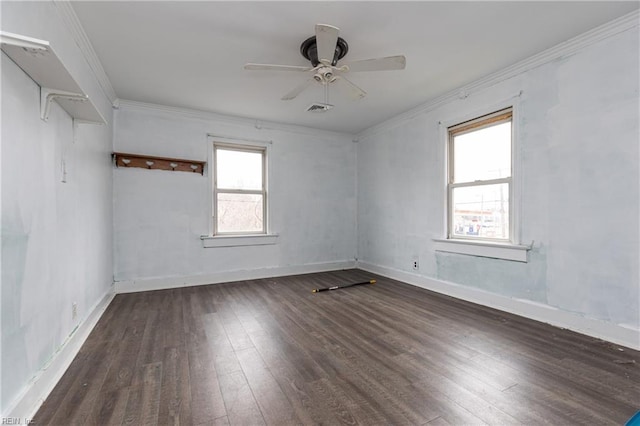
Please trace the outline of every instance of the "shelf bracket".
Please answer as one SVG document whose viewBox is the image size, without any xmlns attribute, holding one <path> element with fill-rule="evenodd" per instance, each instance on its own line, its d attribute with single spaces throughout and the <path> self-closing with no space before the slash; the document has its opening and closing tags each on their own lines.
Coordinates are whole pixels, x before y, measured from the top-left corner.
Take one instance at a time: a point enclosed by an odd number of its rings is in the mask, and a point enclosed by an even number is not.
<svg viewBox="0 0 640 426">
<path fill-rule="evenodd" d="M 74 119 L 79 122 L 102 124 L 106 123 L 96 105 L 90 100 L 61 60 L 57 55 L 48 41 L 12 33 L 0 31 L 0 48 L 13 62 L 39 86 L 41 91 L 40 108 L 41 119 L 47 121 L 50 109 L 50 104 L 54 100 Z"/>
<path fill-rule="evenodd" d="M 41 118 L 44 122 L 48 121 L 51 102 L 54 100 L 59 98 L 74 102 L 85 102 L 88 100 L 88 96 L 81 94 L 69 92 L 41 87 Z"/>
</svg>

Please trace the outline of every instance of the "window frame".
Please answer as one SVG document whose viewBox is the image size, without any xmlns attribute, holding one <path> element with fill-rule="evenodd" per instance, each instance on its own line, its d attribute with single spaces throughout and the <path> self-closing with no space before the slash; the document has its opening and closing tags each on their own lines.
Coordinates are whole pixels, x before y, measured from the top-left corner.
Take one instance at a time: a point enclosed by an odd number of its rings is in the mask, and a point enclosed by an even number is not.
<svg viewBox="0 0 640 426">
<path fill-rule="evenodd" d="M 268 200 L 268 150 L 266 145 L 259 145 L 247 143 L 232 142 L 215 139 L 211 146 L 211 182 L 212 186 L 210 192 L 212 198 L 210 220 L 210 236 L 215 237 L 232 237 L 255 236 L 263 236 L 268 235 L 268 221 L 269 217 Z M 217 149 L 243 152 L 260 153 L 262 157 L 262 188 L 258 190 L 232 189 L 218 188 L 217 181 Z M 218 231 L 217 202 L 218 194 L 222 193 L 235 194 L 251 194 L 262 195 L 263 225 L 261 231 L 225 232 Z"/>
<path fill-rule="evenodd" d="M 472 118 L 459 121 L 454 124 L 446 126 L 447 143 L 446 180 L 447 187 L 446 192 L 447 196 L 446 209 L 446 231 L 447 239 L 451 241 L 508 244 L 517 244 L 516 224 L 517 220 L 516 193 L 514 186 L 514 175 L 516 167 L 515 124 L 515 105 L 508 105 L 480 115 L 476 115 Z M 455 137 L 501 124 L 511 122 L 510 155 L 510 176 L 505 178 L 487 179 L 456 183 L 454 179 L 455 175 L 454 141 Z M 456 188 L 477 187 L 501 184 L 508 184 L 508 202 L 509 238 L 497 238 L 454 235 L 453 230 L 454 220 L 453 193 Z"/>
</svg>

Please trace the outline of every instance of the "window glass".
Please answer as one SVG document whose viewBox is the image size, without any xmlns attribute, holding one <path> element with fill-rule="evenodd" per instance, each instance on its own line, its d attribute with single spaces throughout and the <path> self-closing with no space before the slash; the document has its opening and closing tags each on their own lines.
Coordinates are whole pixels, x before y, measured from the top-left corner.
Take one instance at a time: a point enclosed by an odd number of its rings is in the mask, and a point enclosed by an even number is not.
<svg viewBox="0 0 640 426">
<path fill-rule="evenodd" d="M 453 142 L 454 148 L 454 162 L 453 167 L 455 183 L 464 182 L 473 182 L 477 180 L 484 180 L 508 177 L 511 175 L 511 121 L 454 136 Z"/>
<path fill-rule="evenodd" d="M 455 236 L 509 239 L 509 186 L 506 182 L 502 184 L 453 188 L 452 193 L 453 223 L 452 232 Z"/>
<path fill-rule="evenodd" d="M 221 189 L 238 189 L 261 190 L 263 173 L 262 168 L 262 152 L 254 152 L 229 150 L 218 148 L 216 156 L 217 168 L 217 186 Z"/>
<path fill-rule="evenodd" d="M 511 241 L 512 210 L 510 207 L 512 167 L 512 112 L 510 108 L 505 110 L 499 111 L 453 126 L 449 128 L 449 160 L 448 205 L 448 238 L 475 239 L 503 241 Z"/>
<path fill-rule="evenodd" d="M 264 180 L 265 172 L 266 150 L 260 147 L 220 145 L 214 143 L 215 157 L 215 177 L 213 190 L 214 204 L 213 218 L 214 222 L 214 234 L 247 234 L 266 233 L 266 186 Z"/>
<path fill-rule="evenodd" d="M 262 195 L 252 194 L 241 194 L 219 193 L 217 197 L 217 202 L 218 232 L 223 233 L 254 233 L 263 231 L 263 199 Z"/>
</svg>

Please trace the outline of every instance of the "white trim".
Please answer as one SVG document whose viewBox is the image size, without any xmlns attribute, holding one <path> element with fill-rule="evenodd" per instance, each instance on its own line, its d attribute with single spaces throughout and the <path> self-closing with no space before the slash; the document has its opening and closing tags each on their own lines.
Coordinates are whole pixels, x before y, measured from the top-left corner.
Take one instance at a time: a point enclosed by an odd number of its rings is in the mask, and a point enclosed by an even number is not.
<svg viewBox="0 0 640 426">
<path fill-rule="evenodd" d="M 249 126 L 253 127 L 259 131 L 270 130 L 282 131 L 310 136 L 318 137 L 339 138 L 344 137 L 353 138 L 353 134 L 320 129 L 290 124 L 275 122 L 267 122 L 252 118 L 227 115 L 200 110 L 147 103 L 122 99 L 117 99 L 118 108 L 134 110 L 158 112 L 195 119 L 210 121 L 215 121 L 244 126 Z"/>
<path fill-rule="evenodd" d="M 522 171 L 520 133 L 520 103 L 524 91 L 520 91 L 506 98 L 492 102 L 490 104 L 481 106 L 473 105 L 468 106 L 463 112 L 458 112 L 439 121 L 440 142 L 444 148 L 444 162 L 442 167 L 444 202 L 443 224 L 442 235 L 447 236 L 449 232 L 450 211 L 449 186 L 449 165 L 450 161 L 449 154 L 449 128 L 458 124 L 475 119 L 493 112 L 510 108 L 511 112 L 512 143 L 511 147 L 512 163 L 509 204 L 510 212 L 510 237 L 512 245 L 518 246 L 522 233 L 521 227 L 522 209 Z M 479 255 L 474 253 L 462 253 Z"/>
<path fill-rule="evenodd" d="M 115 296 L 113 284 L 100 300 L 94 306 L 88 315 L 71 333 L 50 359 L 34 376 L 21 392 L 8 407 L 2 418 L 32 419 L 40 407 L 59 381 L 79 351 L 89 335 Z"/>
<path fill-rule="evenodd" d="M 357 268 L 439 293 L 481 305 L 566 329 L 631 348 L 640 351 L 640 329 L 631 325 L 623 324 L 616 324 L 592 318 L 576 313 L 565 311 L 552 306 L 523 299 L 506 297 L 475 288 L 460 285 L 370 263 L 358 261 Z"/>
<path fill-rule="evenodd" d="M 63 20 L 89 66 L 103 92 L 112 105 L 116 102 L 117 97 L 112 85 L 81 23 L 70 2 L 66 0 L 52 0 Z"/>
<path fill-rule="evenodd" d="M 274 142 L 271 140 L 267 140 L 247 138 L 241 137 L 231 136 L 212 134 L 207 134 L 208 137 L 216 139 L 222 142 L 226 141 L 225 143 L 247 144 L 248 143 L 260 144 L 261 147 L 267 144 L 271 144 Z"/>
<path fill-rule="evenodd" d="M 267 236 L 277 235 L 271 232 L 271 209 L 269 184 L 271 180 L 271 151 L 272 141 L 263 141 L 255 139 L 245 139 L 231 136 L 223 137 L 216 136 L 212 134 L 207 134 L 208 172 L 208 195 L 210 198 L 208 205 L 208 234 L 201 237 L 218 237 L 221 235 L 215 235 L 216 231 L 216 225 L 214 215 L 216 212 L 216 200 L 214 192 L 215 184 L 215 164 L 216 160 L 215 149 L 216 144 L 240 148 L 246 148 L 252 151 L 259 149 L 263 149 L 263 189 L 262 194 L 264 198 L 263 212 L 264 228 Z M 248 245 L 275 244 L 275 239 L 273 242 L 257 244 L 234 244 L 228 246 Z M 204 245 L 205 248 L 210 247 L 220 247 L 220 245 Z"/>
<path fill-rule="evenodd" d="M 213 236 L 215 224 L 214 223 L 215 220 L 213 216 L 215 211 L 215 203 L 213 194 L 214 180 L 214 142 L 211 136 L 207 135 L 205 139 L 206 143 L 207 153 L 207 195 L 208 199 L 207 212 L 208 213 L 207 222 L 208 229 L 207 230 L 208 236 Z"/>
<path fill-rule="evenodd" d="M 142 279 L 138 280 L 118 281 L 115 282 L 115 294 L 177 288 L 204 285 L 224 283 L 239 281 L 260 279 L 285 276 L 332 271 L 355 268 L 355 260 L 342 261 L 317 263 L 276 267 L 271 267 L 248 270 L 235 270 L 203 275 Z"/>
<path fill-rule="evenodd" d="M 278 234 L 260 234 L 256 235 L 241 235 L 207 236 L 200 236 L 204 248 L 231 247 L 244 246 L 272 245 L 277 243 Z"/>
<path fill-rule="evenodd" d="M 474 93 L 516 76 L 557 59 L 567 57 L 601 41 L 633 28 L 638 27 L 640 18 L 640 10 L 636 10 L 559 44 L 503 69 L 488 75 L 462 87 L 457 88 L 403 113 L 395 116 L 379 124 L 370 127 L 358 133 L 355 137 L 359 141 L 401 125 L 419 115 L 433 110 L 456 99 L 463 99 Z"/>
<path fill-rule="evenodd" d="M 455 239 L 433 239 L 436 252 L 437 251 L 477 256 L 516 261 L 521 262 L 527 262 L 527 251 L 531 249 L 529 246 L 517 245 L 506 243 L 501 243 L 482 241 Z"/>
<path fill-rule="evenodd" d="M 354 187 L 355 201 L 354 212 L 355 240 L 354 249 L 355 253 L 354 258 L 357 261 L 359 257 L 360 233 L 359 221 L 359 204 L 360 200 L 359 191 L 359 156 L 358 154 L 359 146 L 354 139 Z"/>
</svg>

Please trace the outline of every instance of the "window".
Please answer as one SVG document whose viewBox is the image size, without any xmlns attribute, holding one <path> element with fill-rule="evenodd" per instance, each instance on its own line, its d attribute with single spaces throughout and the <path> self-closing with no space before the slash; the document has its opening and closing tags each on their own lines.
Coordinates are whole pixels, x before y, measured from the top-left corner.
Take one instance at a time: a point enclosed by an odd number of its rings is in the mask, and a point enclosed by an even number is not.
<svg viewBox="0 0 640 426">
<path fill-rule="evenodd" d="M 449 165 L 448 176 L 448 239 L 482 240 L 508 243 L 513 241 L 513 217 L 510 202 L 513 198 L 512 189 L 512 108 L 508 108 L 468 121 L 449 127 L 448 132 Z"/>
<path fill-rule="evenodd" d="M 213 193 L 214 235 L 231 235 L 266 234 L 267 197 L 266 184 L 266 148 L 241 145 L 221 144 L 215 143 L 213 151 L 214 172 Z"/>
</svg>

